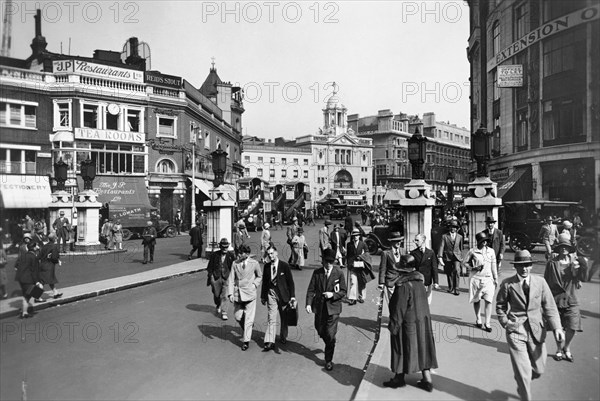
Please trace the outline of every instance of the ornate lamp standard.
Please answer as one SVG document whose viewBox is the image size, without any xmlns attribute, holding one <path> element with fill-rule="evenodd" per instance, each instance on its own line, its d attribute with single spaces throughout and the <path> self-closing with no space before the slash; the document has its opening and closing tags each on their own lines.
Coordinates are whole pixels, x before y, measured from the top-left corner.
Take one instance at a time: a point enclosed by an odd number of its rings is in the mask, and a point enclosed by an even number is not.
<svg viewBox="0 0 600 401">
<path fill-rule="evenodd" d="M 211 153 L 212 159 L 212 168 L 214 176 L 213 183 L 213 188 L 211 191 L 211 207 L 212 209 L 214 198 L 214 193 L 218 187 L 224 183 L 224 177 L 226 173 L 227 169 L 227 152 L 223 151 L 219 145 L 217 149 Z M 218 212 L 212 210 L 212 216 L 213 221 L 212 226 L 212 238 L 211 245 L 212 251 L 213 253 L 216 245 L 216 228 Z"/>
<path fill-rule="evenodd" d="M 447 176 L 446 180 L 447 186 L 447 207 L 448 209 L 452 209 L 454 197 L 454 186 L 455 182 L 454 177 L 452 172 L 450 171 Z"/>
<path fill-rule="evenodd" d="M 489 177 L 488 167 L 488 163 L 491 158 L 491 148 L 490 144 L 491 138 L 491 133 L 488 132 L 483 124 L 482 124 L 478 130 L 472 135 L 471 158 L 477 162 L 477 177 Z"/>
<path fill-rule="evenodd" d="M 407 140 L 408 144 L 408 159 L 411 164 L 412 168 L 412 179 L 421 180 L 425 180 L 425 173 L 423 169 L 424 164 L 426 159 L 426 143 L 428 140 L 426 137 L 422 136 L 417 128 L 414 134 Z"/>
<path fill-rule="evenodd" d="M 65 191 L 65 183 L 67 179 L 68 164 L 63 161 L 62 156 L 54 165 L 54 176 L 57 184 L 56 189 L 58 191 Z"/>
<path fill-rule="evenodd" d="M 84 190 L 93 190 L 93 181 L 96 176 L 96 163 L 90 159 L 88 154 L 87 159 L 81 162 L 80 170 L 80 174 L 84 182 Z"/>
</svg>

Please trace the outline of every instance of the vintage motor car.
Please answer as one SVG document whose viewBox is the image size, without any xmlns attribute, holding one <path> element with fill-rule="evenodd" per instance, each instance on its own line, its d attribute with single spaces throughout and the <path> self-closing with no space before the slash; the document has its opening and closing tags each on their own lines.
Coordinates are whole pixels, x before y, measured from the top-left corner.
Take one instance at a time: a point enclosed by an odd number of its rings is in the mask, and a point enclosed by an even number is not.
<svg viewBox="0 0 600 401">
<path fill-rule="evenodd" d="M 368 233 L 364 241 L 368 248 L 370 254 L 374 255 L 380 251 L 386 250 L 391 248 L 391 245 L 388 239 L 390 238 L 392 232 L 399 232 L 404 236 L 404 223 L 402 219 L 392 221 L 384 225 L 375 225 L 370 233 Z"/>
</svg>

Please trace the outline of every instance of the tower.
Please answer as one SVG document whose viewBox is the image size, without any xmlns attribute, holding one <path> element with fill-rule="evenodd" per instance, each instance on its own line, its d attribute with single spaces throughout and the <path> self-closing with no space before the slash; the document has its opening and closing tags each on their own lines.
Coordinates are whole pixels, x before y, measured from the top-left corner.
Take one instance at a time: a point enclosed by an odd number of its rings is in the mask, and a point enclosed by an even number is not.
<svg viewBox="0 0 600 401">
<path fill-rule="evenodd" d="M 337 96 L 338 88 L 337 84 L 334 81 L 333 86 L 333 92 L 331 96 L 328 100 L 325 109 L 323 109 L 324 123 L 323 132 L 331 136 L 335 136 L 347 133 L 348 124 L 347 123 L 347 108 L 342 104 Z"/>
</svg>

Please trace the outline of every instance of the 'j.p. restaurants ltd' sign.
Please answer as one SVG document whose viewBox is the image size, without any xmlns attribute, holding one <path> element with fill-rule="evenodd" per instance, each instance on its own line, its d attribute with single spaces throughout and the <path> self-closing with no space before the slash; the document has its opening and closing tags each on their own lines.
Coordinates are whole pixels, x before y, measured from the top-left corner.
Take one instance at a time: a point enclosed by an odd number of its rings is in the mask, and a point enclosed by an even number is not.
<svg viewBox="0 0 600 401">
<path fill-rule="evenodd" d="M 144 83 L 144 72 L 116 67 L 98 64 L 80 60 L 58 60 L 53 62 L 53 72 L 56 74 L 67 74 L 71 73 L 102 78 L 140 83 Z"/>
</svg>

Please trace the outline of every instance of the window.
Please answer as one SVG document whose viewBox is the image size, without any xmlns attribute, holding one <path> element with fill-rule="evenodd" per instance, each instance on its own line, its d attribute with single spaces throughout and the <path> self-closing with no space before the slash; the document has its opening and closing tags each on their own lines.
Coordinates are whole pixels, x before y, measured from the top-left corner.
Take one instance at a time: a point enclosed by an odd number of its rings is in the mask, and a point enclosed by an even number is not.
<svg viewBox="0 0 600 401">
<path fill-rule="evenodd" d="M 281 161 L 282 164 L 285 165 L 287 164 L 287 160 L 286 158 L 282 158 Z"/>
<path fill-rule="evenodd" d="M 36 128 L 37 124 L 36 119 L 36 111 L 38 104 L 33 102 L 16 102 L 7 101 L 5 102 L 0 102 L 0 124 L 7 126 L 26 128 Z"/>
<path fill-rule="evenodd" d="M 138 145 L 97 142 L 76 142 L 76 149 L 68 149 L 73 147 L 73 143 L 62 142 L 59 149 L 59 143 L 53 143 L 56 158 L 63 156 L 63 160 L 69 159 L 79 168 L 81 161 L 84 160 L 89 156 L 96 164 L 96 170 L 97 174 L 146 174 L 147 170 L 146 165 L 146 154 L 143 146 Z M 160 171 L 158 165 L 157 163 L 157 171 Z"/>
<path fill-rule="evenodd" d="M 500 52 L 500 26 L 499 21 L 495 21 L 492 28 L 492 36 L 493 40 L 492 45 L 492 56 L 494 56 Z"/>
<path fill-rule="evenodd" d="M 244 176 L 248 177 L 249 175 L 250 177 L 250 170 L 249 168 L 245 168 L 244 171 Z"/>
<path fill-rule="evenodd" d="M 339 151 L 337 148 L 335 151 L 335 164 L 339 164 Z"/>
<path fill-rule="evenodd" d="M 175 165 L 171 160 L 167 159 L 164 159 L 158 162 L 156 171 L 159 173 L 174 173 L 176 172 Z"/>
<path fill-rule="evenodd" d="M 299 164 L 299 160 L 298 158 L 294 158 L 293 160 L 293 164 L 297 165 Z"/>
<path fill-rule="evenodd" d="M 308 170 L 304 170 L 303 173 L 303 178 L 309 178 L 309 174 Z"/>
<path fill-rule="evenodd" d="M 0 148 L 0 173 L 5 174 L 5 173 L 14 174 L 36 174 L 36 161 L 37 151 L 29 149 L 23 150 L 24 149 L 6 148 Z"/>
<path fill-rule="evenodd" d="M 71 107 L 72 103 L 69 99 L 69 101 L 65 101 L 55 102 L 54 107 L 54 127 L 61 127 L 70 128 L 72 125 L 71 119 L 72 111 Z"/>
<path fill-rule="evenodd" d="M 281 172 L 281 177 L 283 178 L 287 177 L 287 171 L 286 169 L 282 169 Z"/>
<path fill-rule="evenodd" d="M 575 60 L 581 60 L 581 56 L 585 57 L 585 41 L 584 30 L 579 29 L 566 32 L 551 38 L 544 42 L 543 46 L 544 50 L 543 61 L 543 76 L 546 77 L 563 72 L 576 69 Z"/>
<path fill-rule="evenodd" d="M 263 175 L 263 170 L 262 168 L 258 168 L 257 171 L 257 177 L 262 177 Z"/>
<path fill-rule="evenodd" d="M 141 126 L 140 122 L 141 118 L 140 117 L 141 113 L 140 110 L 133 110 L 127 109 L 126 112 L 126 118 L 127 122 L 126 131 L 135 132 L 141 132 L 140 127 Z"/>
<path fill-rule="evenodd" d="M 586 7 L 586 0 L 571 0 L 569 1 L 547 1 L 543 2 L 544 12 L 544 22 L 546 22 L 557 18 L 563 16 L 572 12 Z"/>
<path fill-rule="evenodd" d="M 270 177 L 273 178 L 275 177 L 275 169 L 270 169 Z"/>
<path fill-rule="evenodd" d="M 230 148 L 230 144 L 228 143 L 227 142 L 226 148 L 227 158 L 231 158 L 232 156 Z"/>
<path fill-rule="evenodd" d="M 99 106 L 90 104 L 83 104 L 83 109 L 82 114 L 83 112 L 82 123 L 83 127 L 90 128 L 100 128 L 98 120 L 99 110 Z"/>
<path fill-rule="evenodd" d="M 248 156 L 244 156 L 244 162 L 246 163 L 250 163 L 250 156 L 246 155 Z"/>
<path fill-rule="evenodd" d="M 304 159 L 304 165 L 309 165 L 309 160 L 308 159 Z"/>
<path fill-rule="evenodd" d="M 158 129 L 157 136 L 163 136 L 174 137 L 176 136 L 175 125 L 175 119 L 170 117 L 157 117 L 158 121 Z"/>
<path fill-rule="evenodd" d="M 270 164 L 274 164 L 275 162 L 275 157 L 270 157 Z"/>
<path fill-rule="evenodd" d="M 514 11 L 515 17 L 514 15 L 515 23 L 515 35 L 514 40 L 519 39 L 529 32 L 529 11 L 528 9 L 529 3 L 525 2 L 516 7 Z"/>
<path fill-rule="evenodd" d="M 259 156 L 258 159 L 258 163 L 261 163 L 262 165 L 263 161 L 263 157 Z"/>
<path fill-rule="evenodd" d="M 528 126 L 527 109 L 517 111 L 517 119 L 515 144 L 518 150 L 525 150 L 527 146 L 528 130 Z"/>
<path fill-rule="evenodd" d="M 113 114 L 108 111 L 108 109 L 105 109 L 105 115 L 106 127 L 104 127 L 108 130 L 119 130 L 119 122 L 120 110 L 118 114 Z"/>
<path fill-rule="evenodd" d="M 210 150 L 210 133 L 209 131 L 205 131 L 204 136 L 204 148 L 208 150 Z"/>
<path fill-rule="evenodd" d="M 294 170 L 293 174 L 293 178 L 298 178 L 299 176 L 299 172 L 298 170 Z"/>
<path fill-rule="evenodd" d="M 543 102 L 543 132 L 544 146 L 585 141 L 585 136 L 583 131 L 584 113 L 583 103 L 580 99 L 574 98 L 564 98 Z"/>
</svg>

